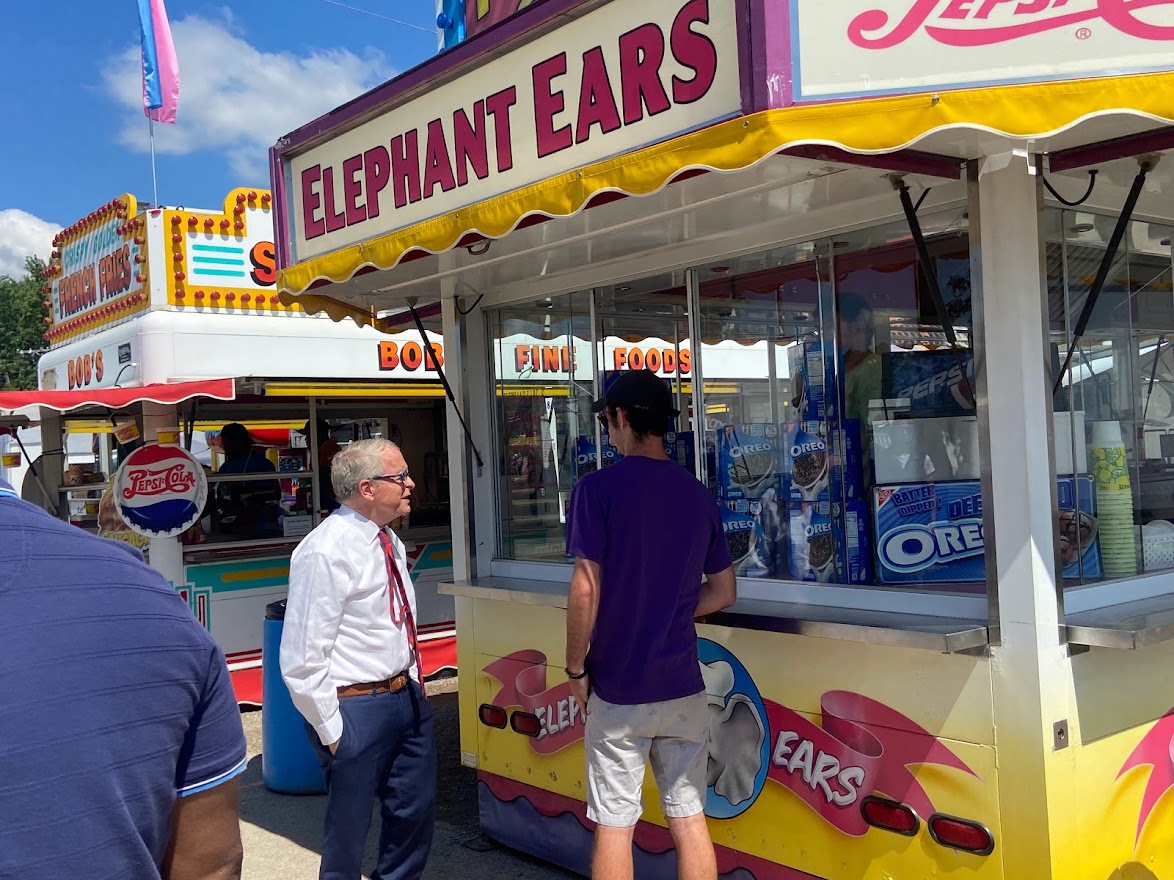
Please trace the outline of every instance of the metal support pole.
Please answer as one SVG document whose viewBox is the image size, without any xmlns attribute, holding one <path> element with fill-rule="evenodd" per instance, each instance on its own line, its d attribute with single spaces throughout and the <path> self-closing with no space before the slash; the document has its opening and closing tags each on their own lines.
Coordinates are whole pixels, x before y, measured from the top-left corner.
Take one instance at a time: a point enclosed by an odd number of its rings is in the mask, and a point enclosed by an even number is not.
<svg viewBox="0 0 1174 880">
<path fill-rule="evenodd" d="M 769 404 L 771 424 L 778 426 L 781 421 L 779 407 L 779 397 L 777 385 L 778 381 L 777 370 L 777 320 L 768 328 L 767 339 L 767 359 Z"/>
<path fill-rule="evenodd" d="M 684 412 L 683 377 L 681 371 L 680 361 L 681 345 L 681 325 L 679 321 L 674 321 L 674 346 L 676 387 L 675 391 L 676 397 L 676 403 L 675 407 L 679 412 Z M 678 423 L 677 428 L 679 434 L 682 430 L 681 423 Z M 686 320 L 686 336 L 688 334 Z"/>
<path fill-rule="evenodd" d="M 690 324 L 691 348 L 692 353 L 691 364 L 693 421 L 695 457 L 695 475 L 703 484 L 706 480 L 707 444 L 707 421 L 704 406 L 702 350 L 702 330 L 700 300 L 700 286 L 697 269 L 689 268 L 686 275 L 686 286 Z"/>
<path fill-rule="evenodd" d="M 159 207 L 158 196 L 156 171 L 155 148 L 155 143 L 153 119 L 148 115 L 150 145 L 151 165 L 153 192 L 153 201 L 152 206 L 156 208 Z"/>
<path fill-rule="evenodd" d="M 589 315 L 590 327 L 589 338 L 591 345 L 593 400 L 599 400 L 602 394 L 602 377 L 600 371 L 601 353 L 604 337 L 602 330 L 598 323 L 597 308 L 598 289 L 592 289 L 589 293 Z M 602 427 L 598 419 L 594 418 L 591 423 L 591 428 L 597 456 L 597 469 L 603 469 Z"/>
<path fill-rule="evenodd" d="M 991 676 L 994 734 L 1000 760 L 1000 777 L 1015 784 L 1000 787 L 999 803 L 1004 831 L 1000 845 L 1005 864 L 1016 864 L 1018 877 L 1051 877 L 1056 843 L 1050 836 L 1049 815 L 1056 807 L 1051 745 L 1041 734 L 1070 713 L 1068 667 L 1063 645 L 1062 581 L 1057 568 L 1056 492 L 1049 390 L 1047 286 L 1043 244 L 1043 202 L 1041 181 L 1021 158 L 1008 153 L 986 157 L 973 167 L 970 182 L 971 263 L 974 268 L 975 351 L 978 358 L 977 385 L 985 562 L 992 620 Z"/>
<path fill-rule="evenodd" d="M 309 464 L 308 469 L 311 473 L 311 490 L 312 518 L 311 523 L 315 528 L 319 523 L 321 504 L 321 497 L 320 476 L 318 454 L 319 444 L 321 439 L 318 435 L 317 398 L 310 397 L 309 402 L 309 432 L 307 436 Z"/>
</svg>

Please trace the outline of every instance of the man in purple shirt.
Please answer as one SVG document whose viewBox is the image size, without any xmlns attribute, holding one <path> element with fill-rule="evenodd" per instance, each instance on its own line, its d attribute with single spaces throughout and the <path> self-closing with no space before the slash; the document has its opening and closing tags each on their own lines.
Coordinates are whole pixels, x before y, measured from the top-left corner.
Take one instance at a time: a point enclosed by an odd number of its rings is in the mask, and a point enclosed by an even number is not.
<svg viewBox="0 0 1174 880">
<path fill-rule="evenodd" d="M 632 836 L 642 810 L 641 793 L 645 764 L 651 760 L 668 826 L 678 851 L 680 880 L 716 880 L 715 854 L 704 815 L 708 750 L 709 718 L 698 654 L 695 619 L 731 605 L 736 598 L 736 582 L 718 508 L 706 487 L 666 455 L 663 438 L 670 419 L 678 414 L 666 383 L 648 370 L 623 374 L 593 407 L 623 460 L 584 478 L 574 490 L 568 524 L 567 553 L 576 559 L 568 600 L 566 672 L 576 699 L 587 714 L 585 741 L 588 783 L 588 816 L 597 823 L 591 876 L 608 880 L 630 880 L 633 876 Z"/>
</svg>

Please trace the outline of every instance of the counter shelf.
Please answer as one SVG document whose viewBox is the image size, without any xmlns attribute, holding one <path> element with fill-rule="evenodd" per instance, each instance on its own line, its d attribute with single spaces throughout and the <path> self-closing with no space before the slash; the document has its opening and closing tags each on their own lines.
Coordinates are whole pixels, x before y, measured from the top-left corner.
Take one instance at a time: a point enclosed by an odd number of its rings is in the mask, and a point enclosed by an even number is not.
<svg viewBox="0 0 1174 880">
<path fill-rule="evenodd" d="M 729 609 L 705 618 L 707 624 L 743 629 L 929 650 L 946 654 L 983 651 L 991 641 L 986 621 L 784 602 L 741 598 Z M 566 609 L 568 583 L 500 577 L 483 577 L 440 584 L 440 593 L 447 595 L 536 605 Z"/>
<path fill-rule="evenodd" d="M 1135 650 L 1174 640 L 1174 594 L 1148 598 L 1067 615 L 1064 628 L 1068 644 L 1072 646 Z"/>
</svg>

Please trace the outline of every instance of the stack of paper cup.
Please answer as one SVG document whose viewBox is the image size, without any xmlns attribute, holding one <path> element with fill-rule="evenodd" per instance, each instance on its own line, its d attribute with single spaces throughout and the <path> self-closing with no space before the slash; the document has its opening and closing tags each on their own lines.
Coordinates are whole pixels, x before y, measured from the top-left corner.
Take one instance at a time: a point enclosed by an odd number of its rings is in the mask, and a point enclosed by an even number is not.
<svg viewBox="0 0 1174 880">
<path fill-rule="evenodd" d="M 1115 421 L 1093 422 L 1090 456 L 1094 476 L 1099 520 L 1098 533 L 1105 577 L 1123 577 L 1137 574 L 1137 529 L 1134 519 L 1133 498 L 1120 422 Z"/>
</svg>

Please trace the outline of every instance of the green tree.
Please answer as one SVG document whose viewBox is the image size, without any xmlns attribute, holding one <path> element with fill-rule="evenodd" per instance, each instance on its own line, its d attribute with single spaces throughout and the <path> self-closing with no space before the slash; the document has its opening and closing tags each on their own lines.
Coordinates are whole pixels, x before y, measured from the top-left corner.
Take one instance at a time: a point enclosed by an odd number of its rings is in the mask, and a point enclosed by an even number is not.
<svg viewBox="0 0 1174 880">
<path fill-rule="evenodd" d="M 46 349 L 43 301 L 45 297 L 43 292 L 45 264 L 34 256 L 26 259 L 25 276 L 19 280 L 0 275 L 0 390 L 31 390 L 37 387 L 37 358 Z"/>
</svg>

